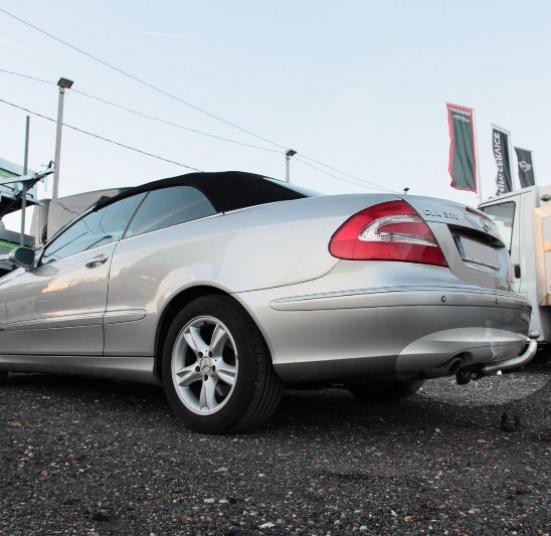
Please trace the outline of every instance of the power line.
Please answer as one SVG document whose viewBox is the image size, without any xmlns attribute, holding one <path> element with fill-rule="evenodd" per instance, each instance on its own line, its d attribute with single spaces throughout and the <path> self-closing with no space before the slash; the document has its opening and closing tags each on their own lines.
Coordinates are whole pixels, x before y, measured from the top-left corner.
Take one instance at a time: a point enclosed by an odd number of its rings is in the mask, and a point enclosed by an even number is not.
<svg viewBox="0 0 551 536">
<path fill-rule="evenodd" d="M 147 156 L 166 162 L 190 169 L 194 171 L 202 172 L 202 170 L 193 167 L 143 150 L 103 136 L 63 122 L 63 126 L 78 132 L 115 145 L 138 153 Z M 315 166 L 301 158 L 296 158 L 297 161 L 321 173 L 341 181 L 364 188 L 368 188 L 366 185 L 348 180 L 328 172 Z M 51 122 L 56 123 L 55 119 L 46 115 L 8 101 L 4 99 L 0 98 L 0 102 L 12 107 L 26 112 Z M 389 191 L 381 187 L 375 186 L 370 186 L 369 189 L 376 188 L 382 191 Z M 90 183 L 85 183 L 89 185 Z"/>
<path fill-rule="evenodd" d="M 91 94 L 75 89 L 70 91 L 107 105 L 115 107 L 143 118 L 195 133 L 214 138 L 223 141 L 245 146 L 251 148 L 280 154 L 279 150 L 271 149 L 250 144 L 230 139 L 188 127 L 160 118 L 142 112 Z M 382 187 L 375 183 L 351 174 L 347 173 L 301 153 L 297 153 L 302 159 L 298 157 L 294 158 L 303 164 L 327 176 L 364 188 L 368 185 L 371 188 L 392 193 L 397 193 L 389 189 Z M 56 86 L 55 83 L 38 77 L 6 69 L 0 68 L 0 72 L 22 78 L 31 80 L 52 86 Z M 328 172 L 310 163 L 305 160 L 318 164 L 357 181 L 353 182 Z"/>
<path fill-rule="evenodd" d="M 181 103 L 199 112 L 250 135 L 276 146 L 283 150 L 288 148 L 256 133 L 227 120 L 175 95 L 128 72 L 88 52 L 23 19 L 12 13 L 0 7 L 0 11 L 8 16 L 65 46 L 111 69 L 128 78 Z"/>
<path fill-rule="evenodd" d="M 202 171 L 193 167 L 137 148 L 80 128 L 66 123 L 62 123 L 65 127 L 115 145 L 148 156 L 189 169 L 200 172 Z M 295 157 L 295 160 L 306 166 L 334 179 L 367 189 L 376 189 L 384 192 L 397 193 L 393 191 L 373 184 L 368 185 L 346 179 L 329 172 L 318 167 L 305 160 L 304 154 L 302 157 Z M 57 121 L 53 118 L 0 98 L 0 102 L 54 123 Z M 359 182 L 363 180 L 358 178 Z M 315 161 L 313 158 L 309 160 Z M 357 178 L 355 177 L 351 175 L 352 178 Z M 43 82 L 50 83 L 48 81 Z"/>
<path fill-rule="evenodd" d="M 375 186 L 367 186 L 367 185 L 349 180 L 331 173 L 316 166 L 315 166 L 302 158 L 295 157 L 295 160 L 306 166 L 319 172 L 323 174 L 336 179 L 362 188 L 371 190 L 376 189 L 389 193 L 395 193 L 383 187 Z"/>
<path fill-rule="evenodd" d="M 296 153 L 299 155 L 295 159 L 304 165 L 334 179 L 364 188 L 375 189 L 391 193 L 396 193 L 398 192 L 380 186 L 376 184 L 351 174 L 349 174 L 306 155 L 302 153 Z M 224 141 L 241 145 L 251 148 L 276 153 L 280 153 L 280 151 L 254 145 L 222 137 L 194 129 L 141 112 L 97 96 L 92 95 L 76 89 L 72 89 L 71 91 L 96 101 L 118 108 L 146 119 L 152 120 L 164 124 Z M 0 68 L 0 72 L 7 74 L 53 86 L 57 86 L 55 83 L 38 77 L 9 70 Z M 318 167 L 310 163 L 311 161 L 357 181 L 355 182 L 345 179 Z"/>
<path fill-rule="evenodd" d="M 18 77 L 31 80 L 45 84 L 54 86 L 56 85 L 54 82 L 30 75 L 10 70 L 2 68 L 0 68 L 0 72 Z"/>
<path fill-rule="evenodd" d="M 197 111 L 256 138 L 271 144 L 284 151 L 289 148 L 270 139 L 260 135 L 233 122 L 229 121 L 169 92 L 118 67 L 74 45 L 63 39 L 0 7 L 0 12 L 10 17 L 61 44 L 107 67 L 132 80 L 181 103 Z M 326 164 L 318 160 L 313 159 L 305 155 L 301 155 L 305 158 L 346 176 L 354 177 L 348 173 Z M 370 181 L 360 178 L 355 177 L 356 179 L 373 187 L 394 193 L 393 191 Z"/>
<path fill-rule="evenodd" d="M 147 156 L 169 163 L 199 172 L 202 172 L 202 170 L 177 161 L 172 160 L 123 143 L 66 123 L 62 126 L 78 132 L 115 145 L 138 153 Z M 296 160 L 306 166 L 328 176 L 340 181 L 367 189 L 376 189 L 390 193 L 397 193 L 393 191 L 373 184 L 367 186 L 359 182 L 355 182 L 336 175 L 326 171 L 312 164 L 300 157 L 296 157 Z M 55 119 L 46 115 L 8 101 L 4 99 L 0 98 L 0 102 L 12 107 L 26 112 L 51 122 L 56 123 Z M 90 183 L 85 183 L 81 181 L 75 181 L 90 186 L 97 186 Z"/>
<path fill-rule="evenodd" d="M 180 162 L 163 157 L 158 155 L 126 144 L 103 136 L 63 122 L 63 126 L 70 129 L 78 132 L 115 145 L 138 153 L 147 156 L 169 163 L 195 171 L 202 172 L 202 170 Z M 55 119 L 17 104 L 8 101 L 4 99 L 0 98 L 0 102 L 12 107 L 54 123 L 56 123 Z"/>
<path fill-rule="evenodd" d="M 112 107 L 117 108 L 140 117 L 183 130 L 229 143 L 267 152 L 281 154 L 281 150 L 272 149 L 228 138 L 186 126 L 136 110 L 104 98 L 96 96 L 74 88 L 72 88 L 71 92 Z M 21 78 L 38 82 L 52 86 L 57 85 L 53 82 L 33 76 L 1 68 L 0 72 Z"/>
<path fill-rule="evenodd" d="M 164 119 L 153 116 L 127 107 L 100 97 L 95 96 L 78 90 L 71 90 L 76 93 L 88 98 L 125 111 L 149 120 L 155 121 L 163 124 L 200 135 L 212 138 L 221 141 L 234 144 L 253 149 L 273 153 L 281 154 L 281 150 L 272 149 L 224 137 L 189 127 Z"/>
<path fill-rule="evenodd" d="M 325 167 L 362 183 L 364 184 L 359 186 L 367 185 L 371 188 L 376 189 L 390 193 L 397 194 L 399 193 L 389 188 L 384 187 L 372 182 L 340 170 L 336 168 L 326 164 L 320 161 L 305 155 L 302 153 L 297 153 L 303 158 L 299 160 L 304 164 L 316 170 L 329 176 L 335 177 L 336 176 L 306 162 L 306 160 L 316 163 Z"/>
</svg>

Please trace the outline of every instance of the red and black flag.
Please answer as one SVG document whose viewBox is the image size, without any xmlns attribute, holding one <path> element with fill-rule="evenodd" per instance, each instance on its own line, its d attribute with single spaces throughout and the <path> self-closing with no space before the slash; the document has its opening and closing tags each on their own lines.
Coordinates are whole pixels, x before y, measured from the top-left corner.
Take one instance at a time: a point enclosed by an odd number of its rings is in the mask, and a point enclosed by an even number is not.
<svg viewBox="0 0 551 536">
<path fill-rule="evenodd" d="M 471 191 L 477 193 L 477 184 L 478 180 L 477 173 L 478 168 L 475 144 L 474 117 L 474 109 L 463 106 L 447 103 L 448 119 L 450 138 L 450 145 L 448 169 L 452 179 L 451 186 L 457 189 Z"/>
<path fill-rule="evenodd" d="M 509 146 L 509 132 L 494 125 L 492 127 L 492 142 L 493 152 L 497 168 L 496 182 L 497 186 L 497 195 L 503 194 L 512 191 L 512 177 L 510 161 Z"/>
<path fill-rule="evenodd" d="M 523 188 L 535 185 L 535 177 L 533 164 L 532 157 L 532 151 L 515 147 L 515 151 L 517 156 L 518 166 L 518 173 L 521 186 Z"/>
</svg>

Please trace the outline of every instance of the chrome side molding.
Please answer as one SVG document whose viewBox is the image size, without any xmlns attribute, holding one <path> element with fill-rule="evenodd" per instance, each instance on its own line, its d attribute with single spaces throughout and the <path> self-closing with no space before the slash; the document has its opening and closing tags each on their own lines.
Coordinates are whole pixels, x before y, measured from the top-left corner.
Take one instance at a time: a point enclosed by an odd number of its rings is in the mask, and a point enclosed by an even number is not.
<svg viewBox="0 0 551 536">
<path fill-rule="evenodd" d="M 152 384 L 159 384 L 154 372 L 154 357 L 86 356 L 23 355 L 0 355 L 0 370 L 5 370 L 13 372 L 37 372 L 89 376 L 101 378 L 106 378 Z"/>
</svg>

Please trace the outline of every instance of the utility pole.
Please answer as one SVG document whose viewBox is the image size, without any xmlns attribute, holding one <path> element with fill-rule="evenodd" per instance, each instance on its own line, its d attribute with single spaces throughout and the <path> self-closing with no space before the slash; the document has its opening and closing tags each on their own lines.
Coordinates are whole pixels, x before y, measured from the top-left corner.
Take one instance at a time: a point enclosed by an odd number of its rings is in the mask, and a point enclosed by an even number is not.
<svg viewBox="0 0 551 536">
<path fill-rule="evenodd" d="M 71 88 L 74 82 L 65 78 L 60 78 L 57 84 L 59 88 L 58 110 L 56 135 L 55 156 L 54 158 L 55 166 L 53 188 L 53 193 L 52 195 L 53 199 L 57 199 L 59 192 L 59 177 L 60 167 L 61 145 L 62 135 L 63 115 L 63 111 L 65 90 Z"/>
<path fill-rule="evenodd" d="M 285 178 L 286 182 L 290 182 L 290 163 L 291 157 L 298 153 L 294 149 L 290 149 L 286 151 L 285 156 Z"/>
<path fill-rule="evenodd" d="M 22 186 L 21 216 L 20 246 L 24 246 L 25 225 L 26 213 L 26 198 L 28 189 L 25 182 Z M 30 129 L 30 116 L 26 116 L 25 136 L 24 153 L 23 175 L 26 176 L 28 172 L 29 139 Z"/>
</svg>

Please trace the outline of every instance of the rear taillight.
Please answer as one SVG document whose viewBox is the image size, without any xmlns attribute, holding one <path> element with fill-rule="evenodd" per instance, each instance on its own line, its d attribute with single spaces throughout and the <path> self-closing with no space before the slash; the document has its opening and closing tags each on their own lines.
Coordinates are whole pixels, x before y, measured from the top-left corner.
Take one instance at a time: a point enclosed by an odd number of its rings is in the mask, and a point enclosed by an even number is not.
<svg viewBox="0 0 551 536">
<path fill-rule="evenodd" d="M 443 253 L 428 225 L 409 204 L 402 200 L 395 200 L 381 203 L 370 207 L 352 216 L 336 231 L 331 240 L 329 246 L 330 253 L 337 258 L 356 260 L 386 260 L 412 262 L 448 266 Z"/>
</svg>

